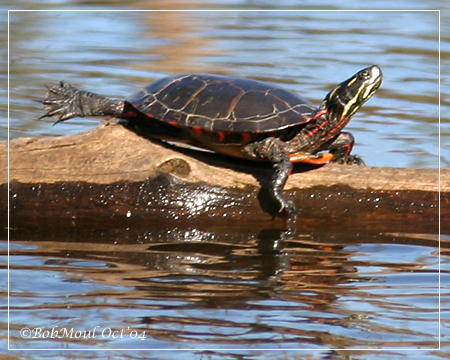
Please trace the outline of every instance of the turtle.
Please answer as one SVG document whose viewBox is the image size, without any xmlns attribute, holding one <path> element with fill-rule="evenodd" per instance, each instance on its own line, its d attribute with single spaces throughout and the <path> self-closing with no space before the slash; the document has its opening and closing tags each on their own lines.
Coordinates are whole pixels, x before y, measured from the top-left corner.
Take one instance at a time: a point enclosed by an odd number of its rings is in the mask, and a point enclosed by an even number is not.
<svg viewBox="0 0 450 360">
<path fill-rule="evenodd" d="M 89 92 L 81 90 L 64 81 L 49 88 L 43 102 L 46 112 L 39 118 L 52 117 L 57 119 L 54 124 L 76 117 L 95 116 L 111 116 L 123 121 L 144 136 L 161 140 L 181 142 L 229 156 L 257 161 L 265 161 L 272 164 L 273 171 L 268 188 L 269 195 L 277 205 L 279 213 L 289 217 L 298 212 L 294 201 L 283 194 L 283 189 L 295 163 L 299 162 L 320 165 L 330 162 L 357 165 L 366 165 L 359 156 L 350 154 L 354 143 L 354 138 L 351 133 L 342 131 L 355 113 L 378 89 L 382 80 L 382 72 L 378 66 L 372 65 L 361 70 L 338 85 L 327 94 L 318 108 L 299 95 L 274 84 L 246 78 L 200 73 L 191 73 L 168 76 L 154 81 L 125 100 L 114 100 Z"/>
</svg>

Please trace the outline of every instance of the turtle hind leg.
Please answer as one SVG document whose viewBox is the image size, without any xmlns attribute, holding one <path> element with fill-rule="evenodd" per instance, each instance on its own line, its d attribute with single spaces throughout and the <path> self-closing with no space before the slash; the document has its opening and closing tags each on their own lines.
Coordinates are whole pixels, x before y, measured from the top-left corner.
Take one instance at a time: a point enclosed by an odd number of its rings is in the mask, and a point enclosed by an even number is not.
<svg viewBox="0 0 450 360">
<path fill-rule="evenodd" d="M 48 112 L 39 118 L 54 117 L 58 120 L 53 124 L 75 117 L 94 116 L 100 116 L 109 115 L 118 117 L 123 113 L 124 101 L 112 100 L 90 92 L 79 90 L 70 84 L 62 81 L 57 85 L 52 87 L 48 87 L 48 91 L 43 101 L 44 109 Z"/>
<path fill-rule="evenodd" d="M 341 164 L 354 165 L 360 165 L 364 166 L 366 165 L 362 158 L 357 155 L 350 155 L 354 142 L 354 138 L 352 134 L 348 132 L 341 132 L 338 136 L 326 144 L 323 148 L 330 151 L 333 156 L 332 162 Z"/>
<path fill-rule="evenodd" d="M 270 197 L 279 205 L 279 213 L 282 213 L 289 218 L 293 217 L 297 212 L 296 206 L 293 200 L 287 197 L 283 193 L 283 189 L 292 170 L 293 166 L 289 158 L 289 155 L 283 142 L 277 138 L 266 138 L 266 139 L 248 144 L 245 149 L 248 154 L 253 157 L 266 160 L 272 163 L 274 170 L 268 189 Z"/>
</svg>

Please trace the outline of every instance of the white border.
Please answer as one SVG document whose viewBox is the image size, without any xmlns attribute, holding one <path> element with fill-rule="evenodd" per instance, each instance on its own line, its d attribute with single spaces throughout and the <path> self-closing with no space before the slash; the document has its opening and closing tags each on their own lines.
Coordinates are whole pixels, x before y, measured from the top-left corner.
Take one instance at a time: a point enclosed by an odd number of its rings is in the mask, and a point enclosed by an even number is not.
<svg viewBox="0 0 450 360">
<path fill-rule="evenodd" d="M 360 10 L 356 9 L 348 10 L 343 10 L 339 9 L 335 10 L 307 9 L 303 10 L 295 9 L 199 9 L 173 10 L 138 10 L 130 9 L 122 10 L 118 9 L 100 10 L 59 10 L 55 9 L 41 10 L 23 10 L 8 10 L 8 27 L 7 31 L 8 35 L 7 56 L 8 62 L 7 66 L 8 84 L 7 94 L 8 100 L 7 104 L 8 118 L 8 132 L 7 139 L 8 143 L 7 150 L 8 154 L 7 165 L 7 204 L 8 208 L 7 217 L 8 258 L 7 265 L 8 273 L 7 277 L 8 281 L 7 287 L 8 295 L 8 299 L 7 303 L 8 311 L 7 317 L 8 321 L 8 350 L 13 351 L 114 351 L 149 351 L 249 351 L 361 351 L 420 351 L 441 350 L 441 258 L 440 260 L 441 240 L 441 171 L 440 153 L 441 95 L 440 89 L 441 81 L 441 18 L 439 9 L 407 10 L 394 9 L 388 10 Z M 439 66 L 438 79 L 438 88 L 439 92 L 438 103 L 439 107 L 438 114 L 439 123 L 438 138 L 439 189 L 438 210 L 439 217 L 438 222 L 438 242 L 439 246 L 438 253 L 439 257 L 438 262 L 438 271 L 439 275 L 438 280 L 438 302 L 439 306 L 438 317 L 438 348 L 423 348 L 419 349 L 403 348 L 395 348 L 391 347 L 385 348 L 342 348 L 333 349 L 329 348 L 284 349 L 282 348 L 255 348 L 251 349 L 239 348 L 209 348 L 205 349 L 197 348 L 180 349 L 142 348 L 127 348 L 77 349 L 29 348 L 25 349 L 19 348 L 10 348 L 10 276 L 9 278 L 10 264 L 9 260 L 10 250 L 9 244 L 10 236 L 10 190 L 9 186 L 10 180 L 9 146 L 10 138 L 9 132 L 10 116 L 10 16 L 10 12 L 95 12 L 175 12 L 181 11 L 192 12 L 206 12 L 210 11 L 221 12 L 252 12 L 256 11 L 265 12 L 438 12 L 438 62 Z"/>
</svg>

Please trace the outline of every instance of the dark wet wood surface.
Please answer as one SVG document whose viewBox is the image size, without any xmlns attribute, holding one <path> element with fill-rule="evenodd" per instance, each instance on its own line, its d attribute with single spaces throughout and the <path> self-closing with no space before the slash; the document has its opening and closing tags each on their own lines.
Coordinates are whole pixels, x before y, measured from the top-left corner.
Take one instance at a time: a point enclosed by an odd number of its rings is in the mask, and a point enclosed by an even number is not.
<svg viewBox="0 0 450 360">
<path fill-rule="evenodd" d="M 103 218 L 122 219 L 128 221 L 140 219 L 149 220 L 209 219 L 222 222 L 231 221 L 252 222 L 283 221 L 279 219 L 272 220 L 277 211 L 264 189 L 270 179 L 271 167 L 267 164 L 243 161 L 214 154 L 149 141 L 114 123 L 106 123 L 95 129 L 74 135 L 49 138 L 18 138 L 9 143 L 10 215 L 17 219 L 60 218 L 64 219 Z M 284 189 L 296 202 L 299 209 L 298 218 L 306 222 L 331 224 L 358 223 L 366 225 L 392 222 L 414 227 L 418 222 L 437 228 L 439 217 L 439 169 L 357 167 L 353 166 L 327 165 L 317 168 L 298 165 Z M 450 169 L 442 169 L 440 175 L 442 226 L 450 219 L 449 203 Z M 0 177 L 1 211 L 5 215 L 7 207 L 7 171 Z M 0 145 L 0 158 L 3 168 L 7 167 L 7 143 L 3 141 Z"/>
</svg>

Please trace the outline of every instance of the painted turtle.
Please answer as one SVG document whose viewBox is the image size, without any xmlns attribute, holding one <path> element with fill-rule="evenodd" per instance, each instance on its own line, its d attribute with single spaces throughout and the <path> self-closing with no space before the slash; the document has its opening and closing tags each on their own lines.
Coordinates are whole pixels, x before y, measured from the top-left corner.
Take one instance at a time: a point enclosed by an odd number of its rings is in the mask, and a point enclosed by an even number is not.
<svg viewBox="0 0 450 360">
<path fill-rule="evenodd" d="M 55 116 L 57 123 L 74 117 L 110 115 L 125 120 L 142 134 L 154 138 L 184 142 L 230 156 L 273 163 L 274 170 L 269 191 L 272 198 L 278 203 L 280 211 L 290 215 L 297 211 L 294 202 L 283 195 L 283 188 L 295 162 L 322 164 L 330 161 L 348 164 L 365 164 L 358 156 L 350 154 L 355 140 L 350 133 L 342 131 L 356 111 L 371 97 L 381 84 L 382 73 L 379 67 L 371 65 L 340 84 L 327 94 L 318 109 L 301 97 L 278 86 L 249 79 L 207 74 L 185 74 L 166 77 L 155 81 L 126 100 L 111 100 L 90 92 L 82 91 L 64 82 L 50 88 L 43 103 L 47 113 L 40 118 Z"/>
</svg>

